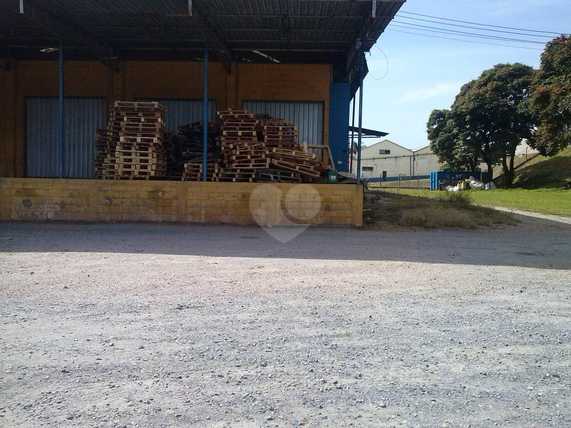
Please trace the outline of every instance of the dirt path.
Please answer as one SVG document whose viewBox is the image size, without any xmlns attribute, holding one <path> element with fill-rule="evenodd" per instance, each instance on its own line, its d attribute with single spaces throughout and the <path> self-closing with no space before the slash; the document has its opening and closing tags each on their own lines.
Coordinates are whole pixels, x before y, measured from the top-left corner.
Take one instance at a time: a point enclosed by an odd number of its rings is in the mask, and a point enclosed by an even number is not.
<svg viewBox="0 0 571 428">
<path fill-rule="evenodd" d="M 481 231 L 384 232 L 343 229 L 311 229 L 285 245 L 276 241 L 259 228 L 133 225 L 46 225 L 0 224 L 0 426 L 320 426 L 568 426 L 571 422 L 571 227 L 531 223 L 499 230 Z"/>
<path fill-rule="evenodd" d="M 499 211 L 506 212 L 520 216 L 543 220 L 565 224 L 571 226 L 571 217 L 544 214 L 533 212 L 509 208 L 499 207 L 491 207 L 494 209 Z"/>
</svg>

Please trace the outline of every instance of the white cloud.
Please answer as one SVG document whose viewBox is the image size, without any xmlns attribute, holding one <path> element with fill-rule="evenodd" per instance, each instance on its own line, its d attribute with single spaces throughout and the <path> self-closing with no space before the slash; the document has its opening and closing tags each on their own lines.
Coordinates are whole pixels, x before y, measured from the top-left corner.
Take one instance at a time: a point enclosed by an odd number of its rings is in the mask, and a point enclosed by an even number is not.
<svg viewBox="0 0 571 428">
<path fill-rule="evenodd" d="M 399 103 L 409 103 L 423 101 L 437 97 L 447 95 L 454 95 L 458 93 L 462 85 L 457 82 L 447 82 L 443 83 L 439 83 L 429 87 L 423 88 L 419 88 L 406 91 L 399 100 Z"/>
</svg>

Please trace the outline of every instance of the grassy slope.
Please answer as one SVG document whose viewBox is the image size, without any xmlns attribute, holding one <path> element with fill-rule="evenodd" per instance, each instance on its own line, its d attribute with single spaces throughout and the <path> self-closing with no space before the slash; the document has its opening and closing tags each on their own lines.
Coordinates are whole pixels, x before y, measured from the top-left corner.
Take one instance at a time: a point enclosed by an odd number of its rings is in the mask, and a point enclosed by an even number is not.
<svg viewBox="0 0 571 428">
<path fill-rule="evenodd" d="M 568 148 L 557 156 L 550 158 L 537 157 L 533 163 L 524 167 L 517 172 L 515 188 L 509 189 L 499 189 L 492 191 L 472 191 L 468 194 L 476 204 L 487 206 L 497 206 L 571 217 L 571 190 L 566 190 L 562 187 L 567 183 L 571 183 L 571 148 Z M 401 193 L 407 195 L 434 198 L 439 198 L 443 192 L 432 192 L 421 190 L 401 190 Z"/>
<path fill-rule="evenodd" d="M 465 194 L 450 194 L 446 192 L 432 192 L 431 198 L 426 198 L 422 191 L 418 191 L 421 197 L 412 196 L 404 193 L 398 194 L 394 192 L 376 191 L 368 191 L 365 197 L 365 218 L 367 226 L 384 228 L 388 227 L 441 228 L 450 228 L 473 229 L 481 227 L 492 227 L 517 223 L 510 215 L 483 207 L 472 205 Z"/>
<path fill-rule="evenodd" d="M 470 195 L 476 204 L 487 206 L 497 206 L 524 210 L 548 214 L 567 216 L 571 216 L 571 190 L 555 189 L 550 188 L 536 189 L 519 189 L 500 189 L 489 192 L 470 192 Z"/>
<path fill-rule="evenodd" d="M 571 217 L 571 190 L 555 189 L 519 189 L 499 189 L 492 191 L 473 191 L 467 192 L 475 204 L 486 206 L 494 206 L 518 209 L 547 214 L 567 216 Z M 405 195 L 429 198 L 438 198 L 443 194 L 448 192 L 432 192 L 424 190 L 415 190 L 401 189 L 400 193 Z"/>
<path fill-rule="evenodd" d="M 528 189 L 545 188 L 560 188 L 571 182 L 571 147 L 552 158 L 539 157 L 533 160 L 531 164 L 525 166 L 517 171 L 515 186 Z"/>
</svg>

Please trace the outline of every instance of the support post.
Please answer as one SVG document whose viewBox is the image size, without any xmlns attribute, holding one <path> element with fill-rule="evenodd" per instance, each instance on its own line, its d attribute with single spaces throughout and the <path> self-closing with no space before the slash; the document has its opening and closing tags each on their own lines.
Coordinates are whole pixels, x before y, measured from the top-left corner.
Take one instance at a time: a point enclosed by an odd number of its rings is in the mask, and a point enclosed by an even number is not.
<svg viewBox="0 0 571 428">
<path fill-rule="evenodd" d="M 362 64 L 360 67 L 360 78 L 359 101 L 359 105 L 358 136 L 357 159 L 357 181 L 361 183 L 361 160 L 362 138 L 362 127 L 363 105 L 363 94 L 364 86 L 362 68 Z"/>
<path fill-rule="evenodd" d="M 349 171 L 352 175 L 353 169 L 354 147 L 355 147 L 354 142 L 355 117 L 356 103 L 356 96 L 353 96 L 352 105 L 352 124 L 351 135 L 350 148 L 350 152 L 349 165 L 350 163 Z"/>
<path fill-rule="evenodd" d="M 203 80 L 203 148 L 203 181 L 207 181 L 208 175 L 208 115 L 209 111 L 208 106 L 208 48 L 204 48 Z"/>
<path fill-rule="evenodd" d="M 59 144 L 60 178 L 65 177 L 65 102 L 64 79 L 64 45 L 63 40 L 61 40 L 58 54 L 59 64 L 58 76 L 59 84 L 59 95 L 58 99 L 59 109 L 58 120 L 59 124 L 58 129 Z"/>
</svg>

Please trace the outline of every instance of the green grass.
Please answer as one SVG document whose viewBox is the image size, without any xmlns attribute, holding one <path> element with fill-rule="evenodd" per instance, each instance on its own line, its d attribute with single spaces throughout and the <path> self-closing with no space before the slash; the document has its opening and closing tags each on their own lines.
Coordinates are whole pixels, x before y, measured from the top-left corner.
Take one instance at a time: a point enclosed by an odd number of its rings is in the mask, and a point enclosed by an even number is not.
<svg viewBox="0 0 571 428">
<path fill-rule="evenodd" d="M 540 156 L 532 160 L 530 164 L 524 166 L 516 171 L 515 187 L 529 189 L 552 188 L 560 188 L 565 186 L 571 184 L 571 148 L 568 148 L 552 158 L 547 158 Z"/>
<path fill-rule="evenodd" d="M 483 206 L 502 207 L 555 215 L 567 216 L 571 217 L 571 190 L 554 188 L 528 189 L 515 188 L 511 189 L 498 189 L 490 191 L 472 191 L 464 192 L 475 204 Z M 422 190 L 415 190 L 401 189 L 400 193 L 404 195 L 435 199 L 441 198 L 449 192 L 433 192 Z"/>
<path fill-rule="evenodd" d="M 513 189 L 498 189 L 491 191 L 475 191 L 463 192 L 476 204 L 481 206 L 510 208 L 546 214 L 558 215 L 571 217 L 571 189 L 566 189 L 571 183 L 571 148 L 567 148 L 556 156 L 549 158 L 539 156 L 517 171 Z M 418 190 L 400 189 L 400 193 L 404 195 L 435 199 L 440 199 L 449 192 L 432 192 L 425 190 Z M 397 189 L 387 189 L 388 191 L 399 192 Z"/>
<path fill-rule="evenodd" d="M 369 227 L 386 228 L 396 227 L 436 229 L 451 228 L 468 229 L 487 228 L 518 223 L 511 215 L 472 204 L 470 198 L 463 194 L 442 192 L 434 198 L 411 196 L 406 194 L 376 190 L 366 192 L 365 205 L 365 217 L 366 223 Z"/>
</svg>

